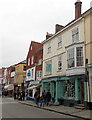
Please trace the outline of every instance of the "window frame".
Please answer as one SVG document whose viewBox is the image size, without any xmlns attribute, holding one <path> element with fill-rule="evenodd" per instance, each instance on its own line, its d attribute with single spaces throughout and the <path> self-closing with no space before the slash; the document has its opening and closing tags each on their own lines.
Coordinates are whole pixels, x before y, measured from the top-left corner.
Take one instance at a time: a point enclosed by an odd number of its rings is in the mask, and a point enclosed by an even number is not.
<svg viewBox="0 0 92 120">
<path fill-rule="evenodd" d="M 62 35 L 58 36 L 57 40 L 58 44 L 57 42 L 57 47 L 60 48 L 62 47 L 62 36 L 60 36 Z"/>
<path fill-rule="evenodd" d="M 58 59 L 57 68 L 58 71 L 61 71 L 62 70 L 62 55 L 59 55 L 57 59 Z M 59 61 L 60 63 L 61 61 L 60 65 L 61 64 L 59 67 Z M 60 68 L 60 69 L 59 70 L 59 68 Z"/>
<path fill-rule="evenodd" d="M 73 29 L 72 32 L 72 43 L 75 43 L 79 41 L 79 28 L 77 27 Z"/>
</svg>

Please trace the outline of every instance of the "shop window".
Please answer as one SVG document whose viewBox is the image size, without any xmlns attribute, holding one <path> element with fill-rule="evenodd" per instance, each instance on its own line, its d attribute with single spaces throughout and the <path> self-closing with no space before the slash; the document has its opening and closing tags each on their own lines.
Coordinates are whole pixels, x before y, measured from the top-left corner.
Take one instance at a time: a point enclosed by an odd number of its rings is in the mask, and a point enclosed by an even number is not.
<svg viewBox="0 0 92 120">
<path fill-rule="evenodd" d="M 64 94 L 65 97 L 75 97 L 75 84 L 74 80 L 68 80 L 64 81 L 65 86 L 63 87 L 65 88 L 64 91 L 65 91 Z"/>
</svg>

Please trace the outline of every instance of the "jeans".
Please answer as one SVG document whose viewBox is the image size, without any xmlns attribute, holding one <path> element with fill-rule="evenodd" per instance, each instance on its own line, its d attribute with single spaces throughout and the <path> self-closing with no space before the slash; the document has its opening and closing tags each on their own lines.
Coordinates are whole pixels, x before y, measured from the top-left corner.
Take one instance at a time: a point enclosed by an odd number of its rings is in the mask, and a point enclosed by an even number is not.
<svg viewBox="0 0 92 120">
<path fill-rule="evenodd" d="M 40 106 L 44 107 L 44 99 L 42 99 L 41 102 Z"/>
</svg>

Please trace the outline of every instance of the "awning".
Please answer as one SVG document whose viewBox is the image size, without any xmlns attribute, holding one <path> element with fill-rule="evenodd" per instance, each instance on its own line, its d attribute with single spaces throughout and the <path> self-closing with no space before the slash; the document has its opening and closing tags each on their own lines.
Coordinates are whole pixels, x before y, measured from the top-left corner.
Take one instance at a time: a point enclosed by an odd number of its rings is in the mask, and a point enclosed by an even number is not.
<svg viewBox="0 0 92 120">
<path fill-rule="evenodd" d="M 5 86 L 4 89 L 11 90 L 15 89 L 14 88 L 13 84 L 9 84 Z"/>
<path fill-rule="evenodd" d="M 32 90 L 36 88 L 37 87 L 39 86 L 32 86 L 27 88 L 28 90 Z"/>
</svg>

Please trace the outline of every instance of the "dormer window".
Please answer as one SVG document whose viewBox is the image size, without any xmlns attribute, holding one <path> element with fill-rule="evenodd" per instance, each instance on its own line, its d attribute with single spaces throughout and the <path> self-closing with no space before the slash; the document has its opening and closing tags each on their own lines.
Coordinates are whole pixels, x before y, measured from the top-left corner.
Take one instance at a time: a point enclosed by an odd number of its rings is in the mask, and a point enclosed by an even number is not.
<svg viewBox="0 0 92 120">
<path fill-rule="evenodd" d="M 76 28 L 72 30 L 72 43 L 78 42 L 79 38 L 79 30 L 80 29 Z"/>
</svg>

